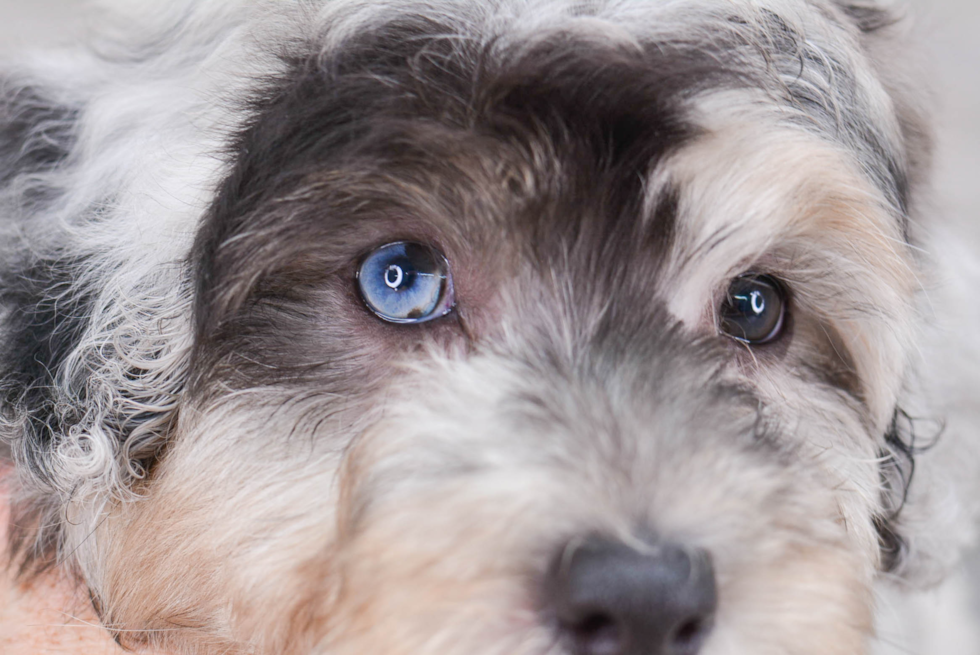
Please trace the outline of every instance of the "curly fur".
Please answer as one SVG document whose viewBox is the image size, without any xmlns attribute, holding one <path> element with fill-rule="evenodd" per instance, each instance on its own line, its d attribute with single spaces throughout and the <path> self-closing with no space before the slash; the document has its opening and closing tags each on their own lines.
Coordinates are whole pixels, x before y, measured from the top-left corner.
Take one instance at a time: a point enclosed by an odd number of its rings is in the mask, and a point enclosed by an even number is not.
<svg viewBox="0 0 980 655">
<path fill-rule="evenodd" d="M 543 626 L 508 613 L 524 605 L 518 573 L 482 553 L 480 537 L 537 571 L 549 540 L 590 528 L 629 538 L 629 515 L 707 545 L 734 571 L 773 556 L 726 591 L 750 609 L 722 613 L 710 652 L 811 653 L 778 634 L 754 644 L 768 606 L 810 588 L 783 617 L 821 653 L 866 652 L 876 584 L 925 586 L 942 580 L 973 536 L 977 468 L 975 379 L 980 357 L 969 339 L 978 269 L 976 251 L 950 237 L 928 209 L 929 114 L 898 55 L 906 24 L 897 9 L 864 2 L 571 0 L 250 2 L 187 1 L 114 6 L 89 50 L 34 55 L 6 65 L 0 83 L 0 295 L 3 304 L 1 436 L 17 465 L 13 546 L 24 575 L 55 565 L 68 567 L 91 589 L 107 626 L 134 641 L 200 652 L 500 652 L 559 653 Z M 406 235 L 448 244 L 465 271 L 490 270 L 459 306 L 465 347 L 434 328 L 417 348 L 350 313 L 349 267 L 378 237 Z M 784 356 L 716 344 L 720 282 L 761 267 L 793 288 L 794 337 Z M 367 593 L 383 583 L 409 591 L 422 580 L 417 599 Z M 633 453 L 626 489 L 611 487 L 624 451 Z M 638 256 L 640 229 L 649 229 L 656 262 Z M 432 390 L 432 399 L 407 396 L 390 378 Z M 495 250 L 513 269 L 513 284 L 486 260 Z M 651 383 L 650 370 L 677 382 L 669 394 Z M 431 560 L 449 554 L 473 567 L 442 568 Z M 664 501 L 676 473 L 688 496 Z M 726 531 L 725 494 L 729 516 L 759 523 Z M 655 446 L 630 439 L 661 424 Z M 658 311 L 639 309 L 645 292 L 663 300 Z M 714 488 L 692 463 L 717 470 Z M 576 513 L 561 494 L 578 485 Z M 269 535 L 263 522 L 280 523 L 287 537 Z M 747 434 L 770 448 L 740 445 Z M 516 436 L 542 441 L 536 453 Z M 433 627 L 441 610 L 453 627 Z M 425 218 L 391 222 L 396 212 Z M 664 335 L 644 342 L 651 324 Z M 725 423 L 720 406 L 740 417 Z"/>
</svg>

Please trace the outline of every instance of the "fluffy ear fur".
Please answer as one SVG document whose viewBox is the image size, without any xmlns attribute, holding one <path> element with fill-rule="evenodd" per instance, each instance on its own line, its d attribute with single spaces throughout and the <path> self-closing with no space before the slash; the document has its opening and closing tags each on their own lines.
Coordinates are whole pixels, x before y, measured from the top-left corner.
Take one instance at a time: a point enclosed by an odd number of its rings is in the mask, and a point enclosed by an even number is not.
<svg viewBox="0 0 980 655">
<path fill-rule="evenodd" d="M 904 545 L 904 555 L 896 570 L 908 584 L 927 585 L 940 581 L 958 561 L 964 548 L 975 541 L 976 522 L 980 512 L 980 482 L 976 474 L 980 461 L 980 406 L 973 380 L 980 369 L 980 352 L 974 336 L 980 316 L 976 303 L 976 291 L 980 283 L 980 265 L 974 240 L 964 239 L 970 230 L 963 228 L 949 229 L 958 218 L 930 215 L 921 219 L 930 232 L 915 239 L 929 265 L 923 275 L 919 307 L 925 318 L 901 406 L 889 440 L 892 452 L 887 454 L 907 489 L 898 502 L 892 526 Z"/>
<path fill-rule="evenodd" d="M 918 351 L 909 365 L 909 376 L 886 441 L 884 476 L 886 514 L 879 525 L 886 557 L 904 584 L 931 585 L 941 580 L 960 557 L 962 549 L 974 541 L 980 491 L 974 472 L 980 463 L 980 403 L 967 382 L 980 367 L 980 352 L 972 335 L 980 318 L 974 298 L 980 281 L 980 260 L 976 255 L 977 230 L 948 215 L 929 191 L 934 142 L 930 116 L 934 115 L 932 90 L 927 86 L 921 51 L 909 45 L 916 43 L 908 8 L 894 2 L 870 0 L 853 1 L 837 0 L 835 5 L 852 28 L 896 112 L 908 184 L 908 240 L 919 253 L 921 289 L 919 305 L 925 328 L 919 333 Z"/>
<path fill-rule="evenodd" d="M 189 350 L 189 295 L 184 280 L 181 221 L 204 205 L 202 166 L 171 140 L 181 127 L 160 124 L 178 114 L 161 111 L 148 82 L 133 95 L 132 62 L 75 53 L 71 61 L 58 55 L 26 62 L 0 82 L 0 204 L 5 218 L 0 224 L 0 299 L 4 349 L 0 363 L 0 433 L 19 474 L 14 510 L 14 547 L 31 554 L 35 565 L 46 566 L 57 556 L 61 534 L 72 504 L 98 505 L 128 495 L 165 444 L 167 431 L 175 418 Z M 188 172 L 183 179 L 201 196 L 196 207 L 191 192 L 174 195 L 166 208 L 146 198 L 164 199 L 165 189 L 147 190 L 133 172 L 142 168 L 171 168 L 183 157 Z M 127 225 L 144 227 L 121 240 L 117 231 Z M 126 214 L 141 214 L 138 220 L 112 220 Z"/>
<path fill-rule="evenodd" d="M 98 241 L 99 223 L 112 197 L 110 189 L 84 198 L 85 131 L 92 128 L 85 100 L 67 101 L 60 91 L 8 78 L 0 89 L 0 177 L 4 189 L 0 201 L 11 220 L 2 226 L 3 242 L 13 248 L 3 254 L 0 299 L 4 307 L 3 336 L 6 344 L 0 364 L 3 435 L 21 477 L 15 510 L 14 546 L 46 555 L 35 562 L 46 566 L 58 549 L 59 531 L 40 527 L 63 524 L 69 503 L 91 496 L 107 499 L 127 493 L 133 481 L 142 477 L 164 442 L 167 426 L 171 423 L 183 374 L 182 340 L 176 327 L 183 300 L 180 284 L 148 270 L 140 279 L 112 273 L 119 263 Z M 72 224 L 87 236 L 64 235 L 62 224 Z"/>
<path fill-rule="evenodd" d="M 932 114 L 932 93 L 925 85 L 926 76 L 919 48 L 911 47 L 915 42 L 909 7 L 887 0 L 836 0 L 836 4 L 846 20 L 854 26 L 856 35 L 896 111 L 906 156 L 906 166 L 910 191 L 910 211 L 914 216 L 926 210 L 917 204 L 924 200 L 932 162 L 934 136 L 929 118 Z"/>
<path fill-rule="evenodd" d="M 39 555 L 42 566 L 57 556 L 65 523 L 98 521 L 103 504 L 128 497 L 166 445 L 179 410 L 193 338 L 191 324 L 192 287 L 187 259 L 197 226 L 227 165 L 221 154 L 249 113 L 243 102 L 259 79 L 277 73 L 283 61 L 257 44 L 257 25 L 271 34 L 270 43 L 298 37 L 299 26 L 278 15 L 274 4 L 185 1 L 169 3 L 122 3 L 108 7 L 99 24 L 100 38 L 90 50 L 44 53 L 9 65 L 0 75 L 0 329 L 7 345 L 0 360 L 0 440 L 18 465 L 15 545 Z"/>
</svg>

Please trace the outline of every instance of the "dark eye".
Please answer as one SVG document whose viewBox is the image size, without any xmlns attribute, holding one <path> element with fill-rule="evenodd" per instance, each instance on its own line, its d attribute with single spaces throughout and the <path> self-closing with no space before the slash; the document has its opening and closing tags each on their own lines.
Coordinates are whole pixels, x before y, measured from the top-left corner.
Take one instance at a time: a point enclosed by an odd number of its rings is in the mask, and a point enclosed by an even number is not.
<svg viewBox="0 0 980 655">
<path fill-rule="evenodd" d="M 779 337 L 783 329 L 786 309 L 786 296 L 783 286 L 771 276 L 765 275 L 747 274 L 733 280 L 720 310 L 720 325 L 723 332 L 736 339 L 751 344 L 762 344 L 770 342 Z"/>
<path fill-rule="evenodd" d="M 397 242 L 380 247 L 369 254 L 359 268 L 357 278 L 360 295 L 369 309 L 386 321 L 394 323 L 420 323 L 443 316 L 453 309 L 454 297 L 451 277 L 447 261 L 438 251 L 420 244 L 407 242 Z"/>
</svg>

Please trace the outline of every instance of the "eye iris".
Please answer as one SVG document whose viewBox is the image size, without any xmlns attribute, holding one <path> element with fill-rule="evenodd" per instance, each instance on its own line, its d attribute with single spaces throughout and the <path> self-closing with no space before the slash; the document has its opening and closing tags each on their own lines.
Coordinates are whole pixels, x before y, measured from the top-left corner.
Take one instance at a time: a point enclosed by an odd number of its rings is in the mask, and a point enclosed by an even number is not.
<svg viewBox="0 0 980 655">
<path fill-rule="evenodd" d="M 721 310 L 721 327 L 724 332 L 738 340 L 754 344 L 766 343 L 775 339 L 781 334 L 785 316 L 785 294 L 781 285 L 772 277 L 764 275 L 744 275 L 734 280 L 729 289 L 728 297 Z"/>
<path fill-rule="evenodd" d="M 380 247 L 369 254 L 359 268 L 357 277 L 360 294 L 368 308 L 385 321 L 396 323 L 418 323 L 440 317 L 451 311 L 453 304 L 453 292 L 448 263 L 442 255 L 433 249 L 423 245 L 409 242 L 396 242 Z"/>
</svg>

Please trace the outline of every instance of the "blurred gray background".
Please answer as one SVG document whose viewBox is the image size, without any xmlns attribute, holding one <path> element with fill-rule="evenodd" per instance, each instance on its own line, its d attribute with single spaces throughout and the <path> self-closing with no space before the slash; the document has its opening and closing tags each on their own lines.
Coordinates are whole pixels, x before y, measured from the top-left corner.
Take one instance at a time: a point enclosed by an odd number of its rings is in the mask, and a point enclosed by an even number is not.
<svg viewBox="0 0 980 655">
<path fill-rule="evenodd" d="M 933 90 L 937 98 L 939 143 L 936 181 L 937 191 L 935 202 L 937 210 L 980 229 L 980 0 L 910 0 L 911 9 L 917 17 L 917 30 L 926 69 L 932 71 Z M 962 631 L 980 633 L 980 557 L 975 556 L 968 566 L 973 582 L 956 590 L 927 594 L 919 600 L 922 619 L 919 625 L 896 624 L 882 629 L 882 639 L 907 644 L 899 652 L 915 655 L 980 655 L 980 645 L 965 645 L 970 640 Z M 82 31 L 85 0 L 0 0 L 0 56 L 6 51 L 69 42 Z M 972 609 L 965 615 L 950 610 L 965 594 L 973 597 Z"/>
</svg>

